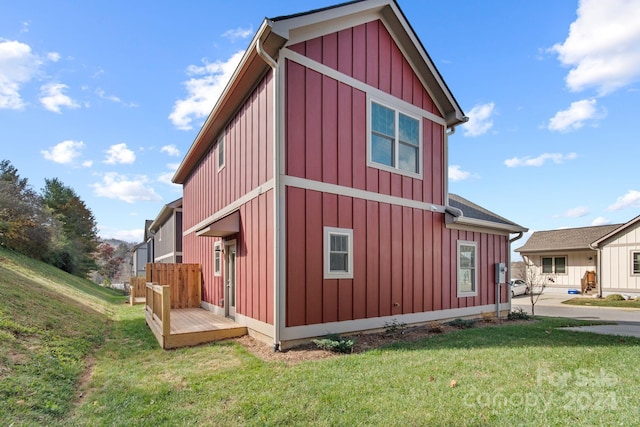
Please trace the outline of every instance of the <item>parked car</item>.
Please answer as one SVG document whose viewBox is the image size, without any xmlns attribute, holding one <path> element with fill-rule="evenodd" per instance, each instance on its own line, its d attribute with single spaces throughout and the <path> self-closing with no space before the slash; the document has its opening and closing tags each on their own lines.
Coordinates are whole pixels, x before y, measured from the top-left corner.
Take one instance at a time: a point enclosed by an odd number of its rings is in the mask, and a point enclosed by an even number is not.
<svg viewBox="0 0 640 427">
<path fill-rule="evenodd" d="M 530 289 L 528 285 L 524 280 L 519 279 L 515 279 L 510 281 L 510 285 L 512 297 L 514 297 L 520 295 L 525 295 L 529 294 Z"/>
</svg>

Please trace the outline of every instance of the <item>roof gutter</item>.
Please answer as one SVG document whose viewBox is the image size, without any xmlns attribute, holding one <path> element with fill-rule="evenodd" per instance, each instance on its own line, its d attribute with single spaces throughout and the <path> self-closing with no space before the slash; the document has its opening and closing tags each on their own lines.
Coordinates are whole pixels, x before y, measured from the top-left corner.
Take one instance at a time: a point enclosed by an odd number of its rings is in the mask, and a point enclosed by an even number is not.
<svg viewBox="0 0 640 427">
<path fill-rule="evenodd" d="M 468 122 L 469 121 L 469 117 L 465 116 L 463 116 L 461 121 L 452 125 L 447 128 L 447 136 L 450 136 L 455 134 L 456 128 L 458 125 L 462 125 Z"/>
</svg>

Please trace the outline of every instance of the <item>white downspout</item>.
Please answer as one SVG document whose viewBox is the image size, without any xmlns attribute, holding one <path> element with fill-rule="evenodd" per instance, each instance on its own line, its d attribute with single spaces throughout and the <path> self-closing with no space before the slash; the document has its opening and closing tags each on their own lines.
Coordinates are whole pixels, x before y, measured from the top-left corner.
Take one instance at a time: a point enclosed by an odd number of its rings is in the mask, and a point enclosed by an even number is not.
<svg viewBox="0 0 640 427">
<path fill-rule="evenodd" d="M 262 46 L 262 39 L 258 37 L 256 43 L 256 53 L 273 69 L 273 95 L 272 99 L 273 131 L 273 164 L 274 184 L 273 188 L 274 194 L 273 200 L 274 220 L 274 240 L 273 244 L 274 262 L 274 309 L 273 313 L 274 331 L 274 351 L 280 350 L 280 312 L 279 308 L 280 294 L 280 276 L 281 278 L 279 257 L 280 241 L 279 202 L 280 197 L 279 180 L 280 172 L 279 145 L 279 119 L 279 114 L 278 68 L 278 64 L 269 54 L 265 52 Z"/>
</svg>

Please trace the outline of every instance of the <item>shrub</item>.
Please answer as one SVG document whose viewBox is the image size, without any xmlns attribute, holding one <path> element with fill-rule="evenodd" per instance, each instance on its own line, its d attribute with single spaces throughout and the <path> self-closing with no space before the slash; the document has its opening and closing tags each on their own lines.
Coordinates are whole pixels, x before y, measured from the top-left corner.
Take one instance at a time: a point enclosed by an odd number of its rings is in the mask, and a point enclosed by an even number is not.
<svg viewBox="0 0 640 427">
<path fill-rule="evenodd" d="M 610 294 L 605 297 L 605 300 L 610 301 L 624 301 L 625 299 L 622 295 L 618 294 Z"/>
<path fill-rule="evenodd" d="M 475 322 L 474 321 L 470 319 L 465 319 L 458 318 L 446 323 L 447 325 L 458 328 L 459 329 L 464 329 L 471 328 L 473 327 Z"/>
<path fill-rule="evenodd" d="M 429 332 L 434 333 L 442 333 L 443 331 L 442 325 L 438 322 L 437 321 L 433 321 L 429 323 L 428 328 Z"/>
<path fill-rule="evenodd" d="M 488 323 L 492 323 L 497 321 L 497 318 L 495 313 L 493 312 L 482 312 L 481 315 L 483 321 Z"/>
<path fill-rule="evenodd" d="M 516 308 L 508 314 L 508 320 L 528 320 L 530 319 L 530 315 L 523 310 L 523 309 L 519 307 L 517 308 Z"/>
<path fill-rule="evenodd" d="M 313 342 L 318 348 L 325 350 L 341 353 L 349 353 L 353 351 L 353 347 L 355 344 L 355 340 L 342 338 L 336 334 L 330 334 L 321 339 L 312 340 Z"/>
<path fill-rule="evenodd" d="M 407 325 L 406 323 L 397 321 L 398 320 L 394 319 L 390 322 L 385 322 L 384 326 L 386 335 L 397 335 L 402 334 L 405 332 Z"/>
</svg>

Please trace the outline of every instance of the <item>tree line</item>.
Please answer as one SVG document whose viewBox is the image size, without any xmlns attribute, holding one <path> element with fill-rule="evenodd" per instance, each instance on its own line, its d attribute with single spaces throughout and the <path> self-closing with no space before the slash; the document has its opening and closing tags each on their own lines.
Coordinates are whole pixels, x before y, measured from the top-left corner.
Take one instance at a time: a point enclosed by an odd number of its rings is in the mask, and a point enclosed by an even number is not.
<svg viewBox="0 0 640 427">
<path fill-rule="evenodd" d="M 33 190 L 27 179 L 20 177 L 17 169 L 7 160 L 1 160 L 0 165 L 0 246 L 48 263 L 67 272 L 85 278 L 90 272 L 99 272 L 107 278 L 114 269 L 114 264 L 124 264 L 124 258 L 112 259 L 113 251 L 100 242 L 97 233 L 97 224 L 92 212 L 71 187 L 66 186 L 57 178 L 45 179 L 45 185 L 40 193 Z"/>
</svg>

